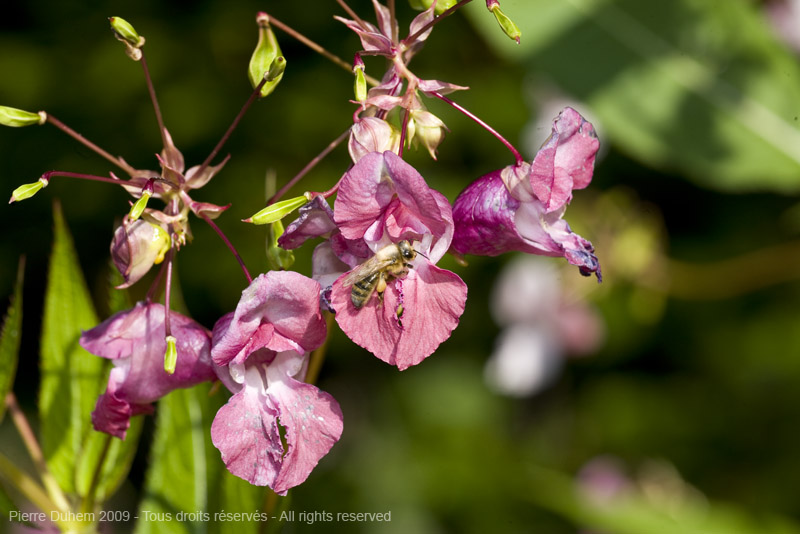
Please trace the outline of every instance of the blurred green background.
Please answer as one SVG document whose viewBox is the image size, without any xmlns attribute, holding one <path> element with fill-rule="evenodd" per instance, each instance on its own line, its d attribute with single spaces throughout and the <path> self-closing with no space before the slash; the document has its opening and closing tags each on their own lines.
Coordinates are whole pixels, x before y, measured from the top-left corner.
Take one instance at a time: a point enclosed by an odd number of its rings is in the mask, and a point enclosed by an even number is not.
<svg viewBox="0 0 800 534">
<path fill-rule="evenodd" d="M 345 435 L 305 483 L 292 492 L 291 507 L 298 511 L 391 512 L 391 523 L 291 523 L 285 531 L 438 532 L 798 532 L 800 469 L 800 203 L 800 58 L 768 15 L 789 1 L 699 0 L 644 2 L 633 0 L 503 0 L 502 6 L 524 32 L 518 48 L 502 34 L 479 0 L 437 27 L 412 66 L 417 75 L 471 87 L 453 98 L 498 129 L 531 159 L 563 104 L 575 107 L 595 124 L 603 146 L 590 189 L 578 192 L 566 215 L 574 230 L 594 243 L 605 274 L 602 286 L 553 258 L 559 295 L 594 315 L 599 334 L 579 358 L 570 358 L 567 341 L 559 353 L 565 362 L 550 382 L 525 398 L 498 394 L 484 379 L 484 369 L 502 329 L 489 311 L 495 279 L 514 256 L 469 259 L 465 268 L 446 258 L 441 264 L 459 274 L 469 286 L 469 301 L 459 329 L 424 364 L 400 373 L 358 348 L 336 329 L 318 385 L 339 400 L 345 417 Z M 145 50 L 167 126 L 190 166 L 202 162 L 251 92 L 245 71 L 256 38 L 255 13 L 263 9 L 348 61 L 359 47 L 357 37 L 330 16 L 343 13 L 335 2 L 68 2 L 11 2 L 0 17 L 0 104 L 35 111 L 43 109 L 137 168 L 156 168 L 159 136 L 139 65 L 127 59 L 107 28 L 107 16 L 123 16 L 148 40 Z M 352 76 L 276 30 L 289 66 L 277 91 L 251 109 L 224 149 L 233 159 L 194 199 L 233 206 L 218 221 L 253 273 L 266 269 L 264 228 L 239 223 L 265 205 L 267 175 L 274 171 L 279 187 L 351 124 Z M 58 177 L 32 200 L 0 208 L 0 295 L 10 295 L 20 254 L 27 255 L 24 334 L 15 392 L 33 410 L 37 381 L 38 327 L 51 237 L 52 203 L 60 201 L 102 316 L 106 299 L 108 244 L 130 198 L 120 189 Z M 504 148 L 475 124 L 438 102 L 425 102 L 451 128 L 435 163 L 422 151 L 409 152 L 409 161 L 451 200 L 476 177 L 513 162 Z M 207 327 L 236 304 L 245 281 L 232 257 L 208 227 L 193 219 L 194 242 L 178 254 L 179 276 L 188 310 Z M 111 169 L 107 163 L 50 126 L 0 130 L 0 190 L 6 193 L 52 169 L 105 175 Z M 294 191 L 327 190 L 350 162 L 342 147 L 322 162 Z M 149 456 L 143 448 L 115 506 L 135 510 Z M 7 419 L 0 428 L 3 451 L 19 446 Z M 310 275 L 310 245 L 297 252 L 296 269 Z M 375 20 L 369 1 L 348 2 L 364 19 Z M 413 15 L 406 2 L 398 2 L 402 33 Z M 380 77 L 383 60 L 367 58 L 367 73 Z M 776 17 L 800 35 L 800 21 L 785 13 Z"/>
</svg>

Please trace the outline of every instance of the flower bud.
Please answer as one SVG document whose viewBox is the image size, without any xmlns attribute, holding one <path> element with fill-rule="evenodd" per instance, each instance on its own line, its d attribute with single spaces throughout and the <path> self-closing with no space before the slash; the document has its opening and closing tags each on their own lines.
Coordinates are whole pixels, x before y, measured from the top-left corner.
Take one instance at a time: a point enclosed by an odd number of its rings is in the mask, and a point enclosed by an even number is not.
<svg viewBox="0 0 800 534">
<path fill-rule="evenodd" d="M 350 136 L 348 143 L 348 150 L 354 163 L 370 152 L 398 151 L 400 135 L 398 130 L 385 120 L 374 117 L 366 117 L 357 122 L 351 127 Z"/>
<path fill-rule="evenodd" d="M 116 267 L 126 281 L 117 288 L 122 289 L 132 285 L 145 275 L 153 265 L 162 262 L 171 244 L 169 235 L 163 228 L 141 219 L 133 221 L 126 217 L 121 226 L 117 228 L 110 247 L 112 259 Z"/>
<path fill-rule="evenodd" d="M 458 0 L 438 0 L 434 11 L 437 15 L 442 13 L 456 4 Z M 422 11 L 430 8 L 434 0 L 409 0 L 409 4 L 413 9 Z"/>
<path fill-rule="evenodd" d="M 126 48 L 126 54 L 135 61 L 141 60 L 142 55 L 141 48 L 145 43 L 145 38 L 139 35 L 130 23 L 119 17 L 110 17 L 109 21 L 116 38 L 122 42 Z"/>
<path fill-rule="evenodd" d="M 263 84 L 259 96 L 264 97 L 272 92 L 281 79 L 285 65 L 285 60 L 275 62 L 281 54 L 277 40 L 269 24 L 269 16 L 263 12 L 258 12 L 256 19 L 259 28 L 257 45 L 251 57 L 248 70 L 249 79 L 254 89 L 259 85 L 266 76 L 268 80 Z"/>
<path fill-rule="evenodd" d="M 149 179 L 143 188 L 141 197 L 132 205 L 129 215 L 131 221 L 135 221 L 139 219 L 154 191 L 154 179 Z"/>
<path fill-rule="evenodd" d="M 9 204 L 29 198 L 48 185 L 49 181 L 46 178 L 42 177 L 36 182 L 22 185 L 15 189 L 12 193 L 11 199 L 9 200 Z"/>
<path fill-rule="evenodd" d="M 364 70 L 365 66 L 360 54 L 355 54 L 353 71 L 356 77 L 355 79 L 354 88 L 355 100 L 358 102 L 363 102 L 367 99 L 368 91 Z"/>
<path fill-rule="evenodd" d="M 408 140 L 416 145 L 419 144 L 425 147 L 428 151 L 433 159 L 436 160 L 436 150 L 443 139 L 447 129 L 444 123 L 438 117 L 427 111 L 421 110 L 412 110 L 410 115 Z"/>
<path fill-rule="evenodd" d="M 43 111 L 36 113 L 26 111 L 15 108 L 4 106 L 0 106 L 0 124 L 11 127 L 22 127 L 36 124 L 41 125 L 46 121 L 47 117 L 46 113 Z"/>
<path fill-rule="evenodd" d="M 283 248 L 278 245 L 278 239 L 284 234 L 284 226 L 280 220 L 270 224 L 267 240 L 266 254 L 268 263 L 271 270 L 288 270 L 294 262 L 294 254 L 290 251 Z"/>
<path fill-rule="evenodd" d="M 494 15 L 501 28 L 506 35 L 517 42 L 518 45 L 520 43 L 521 31 L 517 26 L 501 9 L 498 0 L 486 0 L 487 9 Z"/>
<path fill-rule="evenodd" d="M 165 337 L 166 345 L 166 349 L 164 357 L 164 371 L 171 375 L 175 373 L 177 360 L 177 353 L 176 338 L 171 335 Z"/>
<path fill-rule="evenodd" d="M 281 201 L 270 205 L 261 210 L 254 215 L 247 219 L 242 221 L 259 225 L 268 224 L 278 221 L 296 209 L 306 204 L 309 199 L 305 196 L 301 196 Z"/>
</svg>

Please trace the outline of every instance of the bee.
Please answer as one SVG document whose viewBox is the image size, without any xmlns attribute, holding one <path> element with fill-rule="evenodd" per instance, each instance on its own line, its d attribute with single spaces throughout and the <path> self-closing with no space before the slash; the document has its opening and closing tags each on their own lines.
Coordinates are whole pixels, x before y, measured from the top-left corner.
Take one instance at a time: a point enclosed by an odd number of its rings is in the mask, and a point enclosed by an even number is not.
<svg viewBox="0 0 800 534">
<path fill-rule="evenodd" d="M 373 292 L 377 291 L 379 295 L 383 293 L 390 277 L 398 278 L 408 273 L 408 269 L 412 267 L 409 262 L 413 261 L 417 254 L 412 245 L 407 239 L 394 244 L 388 245 L 377 251 L 375 255 L 349 273 L 343 281 L 345 287 L 352 286 L 351 293 L 351 301 L 356 309 L 360 309 L 368 300 Z"/>
</svg>

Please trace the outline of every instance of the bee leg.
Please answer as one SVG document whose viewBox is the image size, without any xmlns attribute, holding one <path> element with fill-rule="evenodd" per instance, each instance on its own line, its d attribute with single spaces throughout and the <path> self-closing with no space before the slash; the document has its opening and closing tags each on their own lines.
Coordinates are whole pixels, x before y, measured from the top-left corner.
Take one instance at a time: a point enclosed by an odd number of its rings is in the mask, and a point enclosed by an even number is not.
<svg viewBox="0 0 800 534">
<path fill-rule="evenodd" d="M 379 274 L 379 278 L 375 290 L 378 294 L 379 299 L 382 301 L 383 296 L 383 292 L 385 291 L 387 284 L 386 279 L 386 275 L 383 271 Z"/>
</svg>

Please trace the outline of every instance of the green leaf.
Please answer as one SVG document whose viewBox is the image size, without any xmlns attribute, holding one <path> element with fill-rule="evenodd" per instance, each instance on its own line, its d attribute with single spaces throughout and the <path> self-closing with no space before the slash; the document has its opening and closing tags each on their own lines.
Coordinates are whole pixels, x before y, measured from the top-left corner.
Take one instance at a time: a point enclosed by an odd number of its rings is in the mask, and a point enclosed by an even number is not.
<svg viewBox="0 0 800 534">
<path fill-rule="evenodd" d="M 0 484 L 0 519 L 9 520 L 11 512 L 20 512 L 19 508 L 14 503 L 4 488 L 2 484 Z M 19 521 L 15 519 L 14 521 L 20 524 L 26 525 L 32 529 L 38 530 L 38 527 L 29 521 Z"/>
<path fill-rule="evenodd" d="M 135 534 L 207 533 L 212 518 L 203 518 L 201 514 L 210 514 L 209 494 L 219 492 L 218 486 L 210 486 L 209 481 L 217 480 L 222 464 L 219 454 L 211 442 L 209 429 L 220 400 L 209 397 L 209 384 L 202 384 L 193 388 L 176 390 L 159 401 L 155 435 L 150 453 L 150 460 L 145 483 L 145 495 L 140 505 Z M 180 514 L 197 514 L 180 521 Z"/>
<path fill-rule="evenodd" d="M 609 142 L 653 168 L 681 173 L 704 186 L 730 191 L 769 190 L 787 193 L 800 191 L 800 130 L 796 103 L 800 101 L 800 63 L 778 40 L 751 2 L 740 0 L 675 0 L 668 2 L 642 2 L 638 0 L 527 0 L 503 2 L 503 7 L 513 19 L 521 22 L 526 37 L 518 47 L 497 33 L 493 20 L 474 4 L 467 7 L 472 19 L 494 49 L 509 58 L 521 61 L 542 78 L 554 81 L 568 96 L 584 102 L 587 114 L 597 118 L 602 142 Z"/>
<path fill-rule="evenodd" d="M 76 468 L 76 490 L 81 497 L 86 498 L 89 494 L 96 475 L 97 477 L 96 486 L 92 500 L 101 503 L 108 499 L 119 487 L 127 477 L 137 450 L 143 424 L 143 417 L 133 417 L 124 441 L 110 435 L 92 430 L 88 436 Z M 102 470 L 97 476 L 98 462 L 102 461 Z"/>
<path fill-rule="evenodd" d="M 91 428 L 90 415 L 104 382 L 104 360 L 89 353 L 79 346 L 81 331 L 95 326 L 98 322 L 77 258 L 73 243 L 59 206 L 54 205 L 54 242 L 50 263 L 41 338 L 41 382 L 39 396 L 39 410 L 43 451 L 49 468 L 63 490 L 68 493 L 75 493 L 76 464 Z"/>
<path fill-rule="evenodd" d="M 23 256 L 19 263 L 18 273 L 13 295 L 0 333 L 0 421 L 2 421 L 5 409 L 5 396 L 12 389 L 18 361 L 18 355 L 21 337 L 22 315 L 22 292 L 24 276 L 24 268 L 25 262 Z"/>
<path fill-rule="evenodd" d="M 266 488 L 252 485 L 246 481 L 231 474 L 223 467 L 220 471 L 220 480 L 216 487 L 220 489 L 218 496 L 218 502 L 214 503 L 217 510 L 232 514 L 240 514 L 241 521 L 228 520 L 216 522 L 212 532 L 222 534 L 259 534 L 262 530 L 262 523 L 257 520 L 248 520 L 254 514 L 263 512 L 267 492 L 271 490 Z M 280 522 L 269 519 L 268 523 L 280 524 Z M 276 515 L 274 510 L 270 515 Z"/>
</svg>

